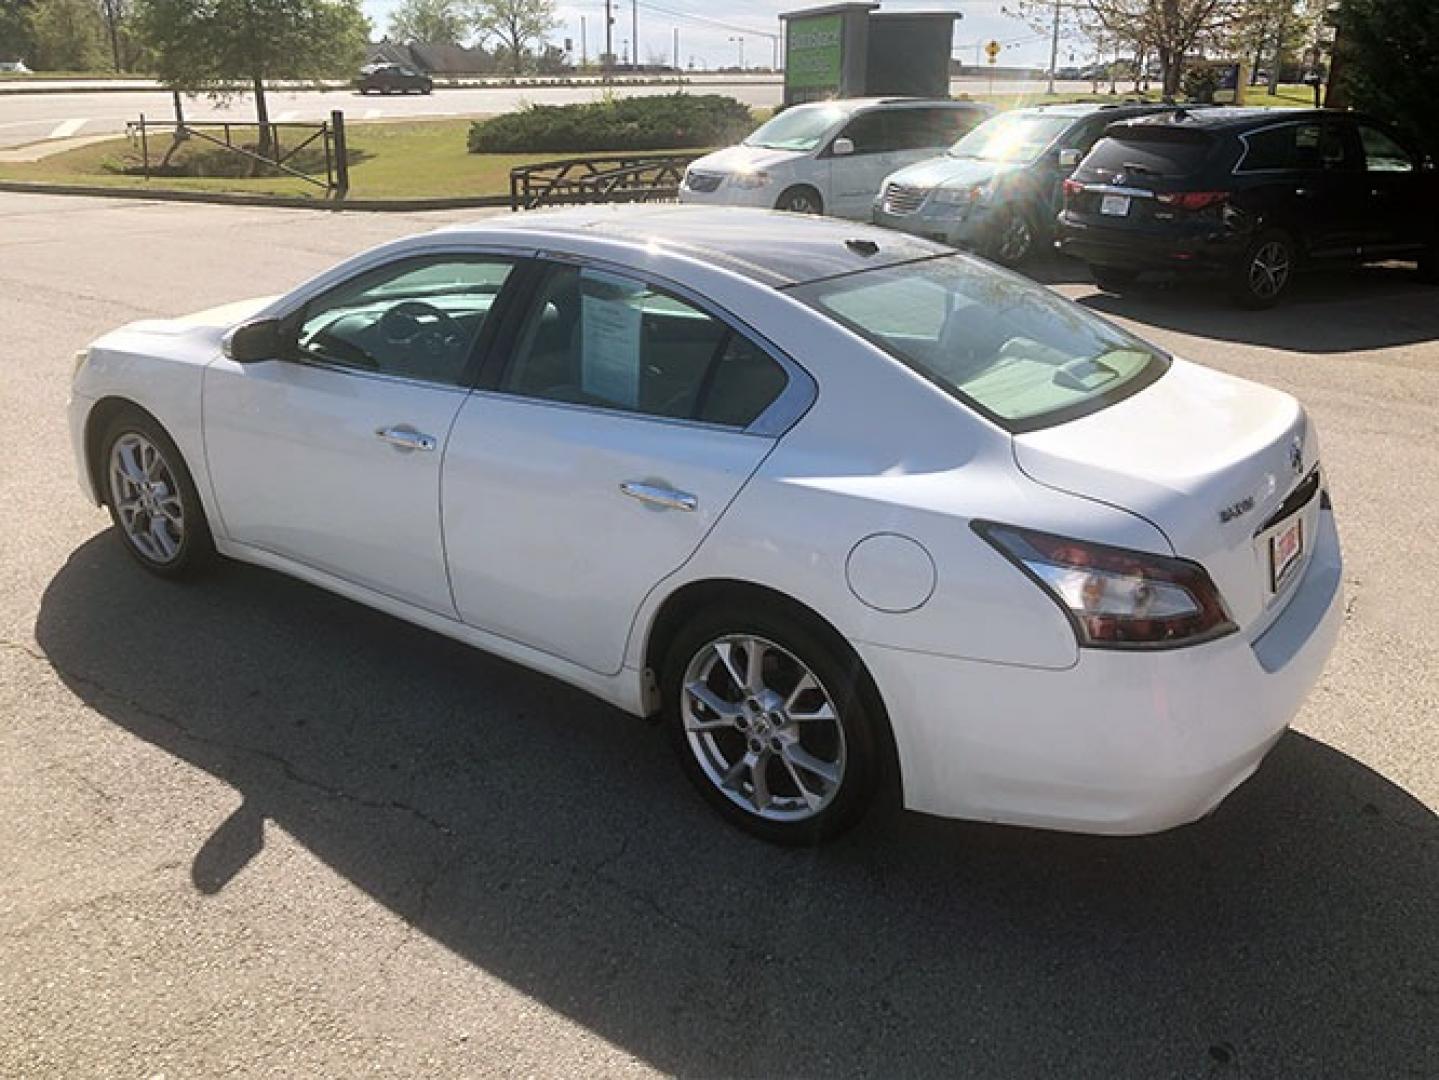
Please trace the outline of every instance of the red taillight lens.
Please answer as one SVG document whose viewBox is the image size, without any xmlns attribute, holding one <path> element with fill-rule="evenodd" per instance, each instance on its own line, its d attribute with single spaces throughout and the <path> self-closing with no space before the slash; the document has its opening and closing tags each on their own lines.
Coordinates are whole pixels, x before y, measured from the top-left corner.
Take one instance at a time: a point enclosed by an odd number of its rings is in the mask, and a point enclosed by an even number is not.
<svg viewBox="0 0 1439 1080">
<path fill-rule="evenodd" d="M 1167 648 L 1211 640 L 1237 630 L 1205 568 L 1189 561 L 1066 538 L 1032 530 L 986 522 L 974 522 L 975 531 L 1041 586 L 1068 615 L 1081 645 L 1102 648 Z"/>
<path fill-rule="evenodd" d="M 1156 197 L 1161 204 L 1191 211 L 1195 211 L 1223 204 L 1229 197 L 1229 192 L 1219 191 L 1209 191 L 1207 192 L 1186 192 L 1160 193 Z"/>
<path fill-rule="evenodd" d="M 1065 199 L 1067 202 L 1069 198 L 1078 194 L 1084 190 L 1084 185 L 1076 180 L 1066 178 L 1063 182 L 1062 186 Z"/>
</svg>

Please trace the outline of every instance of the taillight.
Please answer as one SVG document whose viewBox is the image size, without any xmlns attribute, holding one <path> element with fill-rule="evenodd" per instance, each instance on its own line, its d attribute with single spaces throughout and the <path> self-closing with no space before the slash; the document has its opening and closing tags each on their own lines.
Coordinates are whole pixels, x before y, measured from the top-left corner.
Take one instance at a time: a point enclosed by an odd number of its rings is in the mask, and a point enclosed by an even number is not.
<svg viewBox="0 0 1439 1080">
<path fill-rule="evenodd" d="M 1084 190 L 1084 184 L 1070 178 L 1066 178 L 1062 185 L 1064 196 L 1067 202 L 1071 196 L 1077 195 Z"/>
<path fill-rule="evenodd" d="M 1229 198 L 1229 192 L 1221 191 L 1209 191 L 1205 192 L 1177 192 L 1156 194 L 1157 201 L 1167 206 L 1171 206 L 1186 210 L 1195 211 L 1222 204 Z"/>
<path fill-rule="evenodd" d="M 1081 646 L 1114 649 L 1170 648 L 1215 639 L 1237 630 L 1205 568 L 1190 561 L 1077 540 L 1013 526 L 978 521 L 973 524 L 975 531 L 1043 588 L 1067 614 Z"/>
</svg>

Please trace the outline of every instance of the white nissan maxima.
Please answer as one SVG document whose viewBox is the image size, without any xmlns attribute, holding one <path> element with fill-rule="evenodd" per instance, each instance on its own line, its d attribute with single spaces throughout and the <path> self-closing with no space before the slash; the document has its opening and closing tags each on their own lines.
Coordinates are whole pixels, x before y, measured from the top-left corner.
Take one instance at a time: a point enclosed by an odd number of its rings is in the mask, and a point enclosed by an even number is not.
<svg viewBox="0 0 1439 1080">
<path fill-rule="evenodd" d="M 137 322 L 103 337 L 78 357 L 69 415 L 85 493 L 109 507 L 118 536 L 142 567 L 167 577 L 189 573 L 215 553 L 277 569 L 582 687 L 634 714 L 663 717 L 685 771 L 720 813 L 768 840 L 812 843 L 854 823 L 882 784 L 896 784 L 906 806 L 933 814 L 1111 834 L 1159 831 L 1203 816 L 1257 768 L 1317 679 L 1341 624 L 1341 554 L 1312 424 L 1289 395 L 1181 361 L 1025 279 L 920 239 L 849 223 L 749 210 L 675 207 L 571 210 L 429 232 L 364 253 L 287 294 L 173 320 Z"/>
</svg>

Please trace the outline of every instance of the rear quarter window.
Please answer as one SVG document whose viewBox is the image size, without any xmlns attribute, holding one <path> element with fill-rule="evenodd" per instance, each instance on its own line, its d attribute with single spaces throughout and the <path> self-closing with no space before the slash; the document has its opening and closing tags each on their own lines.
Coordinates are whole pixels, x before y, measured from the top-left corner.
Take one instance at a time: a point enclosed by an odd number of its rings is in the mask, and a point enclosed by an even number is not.
<svg viewBox="0 0 1439 1080">
<path fill-rule="evenodd" d="M 1133 173 L 1170 177 L 1181 177 L 1196 174 L 1207 160 L 1215 144 L 1213 137 L 1201 132 L 1157 130 L 1150 132 L 1124 132 L 1111 134 L 1099 140 L 1080 166 L 1077 179 L 1104 181 L 1120 174 Z"/>
</svg>

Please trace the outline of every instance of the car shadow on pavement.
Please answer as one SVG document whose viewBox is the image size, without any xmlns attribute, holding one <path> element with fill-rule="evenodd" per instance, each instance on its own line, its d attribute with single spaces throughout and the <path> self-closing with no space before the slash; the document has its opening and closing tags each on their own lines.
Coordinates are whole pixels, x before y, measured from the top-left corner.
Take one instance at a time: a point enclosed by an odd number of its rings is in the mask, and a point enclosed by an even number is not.
<svg viewBox="0 0 1439 1080">
<path fill-rule="evenodd" d="M 1439 340 L 1439 288 L 1417 281 L 1413 267 L 1384 265 L 1298 276 L 1286 298 L 1274 308 L 1259 311 L 1240 309 L 1230 301 L 1220 283 L 1143 281 L 1135 288 L 1119 296 L 1100 292 L 1078 298 L 1078 302 L 1102 314 L 1122 316 L 1149 325 L 1198 336 L 1271 348 L 1293 353 L 1328 354 L 1365 351 Z"/>
<path fill-rule="evenodd" d="M 460 956 L 658 1068 L 687 1075 L 1431 1076 L 1437 1074 L 1439 819 L 1421 803 L 1358 761 L 1297 733 L 1285 737 L 1258 775 L 1204 822 L 1157 837 L 1107 840 L 887 814 L 816 852 L 770 848 L 723 825 L 687 787 L 659 730 L 548 679 L 273 573 L 231 564 L 189 587 L 149 579 L 105 533 L 77 549 L 44 594 L 36 638 L 68 688 L 110 722 L 242 792 L 241 810 L 194 836 L 193 887 L 215 894 L 264 851 L 261 823 L 268 818 L 360 889 Z"/>
</svg>

